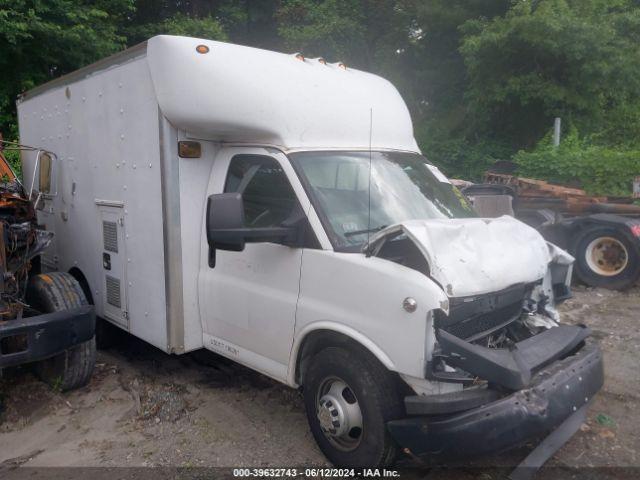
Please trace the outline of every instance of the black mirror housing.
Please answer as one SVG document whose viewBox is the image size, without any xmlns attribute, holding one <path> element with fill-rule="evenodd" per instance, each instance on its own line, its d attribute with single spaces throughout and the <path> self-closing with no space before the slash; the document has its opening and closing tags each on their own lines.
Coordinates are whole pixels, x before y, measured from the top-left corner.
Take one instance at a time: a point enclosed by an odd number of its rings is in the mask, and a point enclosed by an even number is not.
<svg viewBox="0 0 640 480">
<path fill-rule="evenodd" d="M 236 251 L 243 251 L 245 246 L 244 237 L 240 236 L 226 235 L 220 235 L 220 232 L 237 231 L 245 228 L 244 207 L 241 193 L 223 193 L 209 196 L 207 202 L 206 225 L 207 239 L 210 247 L 223 250 Z"/>
<path fill-rule="evenodd" d="M 206 230 L 209 247 L 209 264 L 212 268 L 215 264 L 215 249 L 242 252 L 246 243 L 276 242 L 290 246 L 302 246 L 304 242 L 304 222 L 306 218 L 300 208 L 285 222 L 280 227 L 250 228 L 245 227 L 244 206 L 241 193 L 223 193 L 208 196 L 206 218 Z"/>
</svg>

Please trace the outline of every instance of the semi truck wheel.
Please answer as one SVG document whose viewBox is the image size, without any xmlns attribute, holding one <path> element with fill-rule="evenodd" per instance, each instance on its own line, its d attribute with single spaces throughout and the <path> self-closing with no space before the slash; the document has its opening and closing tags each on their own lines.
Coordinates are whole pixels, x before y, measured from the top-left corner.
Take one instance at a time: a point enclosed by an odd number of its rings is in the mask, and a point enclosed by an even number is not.
<svg viewBox="0 0 640 480">
<path fill-rule="evenodd" d="M 603 287 L 613 289 L 624 289 L 632 286 L 640 277 L 640 259 L 637 248 L 617 229 L 608 227 L 594 227 L 580 233 L 574 243 L 574 255 L 576 259 L 575 269 L 577 277 L 584 283 L 590 286 Z"/>
<path fill-rule="evenodd" d="M 90 378 L 95 364 L 96 352 L 95 335 L 92 339 L 69 349 L 54 357 L 38 362 L 35 366 L 37 375 L 44 381 L 59 390 L 66 391 L 86 385 Z M 89 304 L 79 283 L 70 274 L 59 272 L 42 274 L 32 277 L 27 294 L 27 300 L 33 307 L 44 313 L 49 313 L 66 310 Z"/>
<path fill-rule="evenodd" d="M 373 358 L 336 347 L 329 347 L 319 352 L 312 358 L 303 380 L 303 390 L 306 413 L 312 433 L 322 452 L 337 467 L 359 468 L 364 467 L 378 468 L 390 465 L 396 457 L 397 448 L 387 432 L 386 422 L 402 416 L 402 404 L 393 380 L 388 371 Z"/>
</svg>

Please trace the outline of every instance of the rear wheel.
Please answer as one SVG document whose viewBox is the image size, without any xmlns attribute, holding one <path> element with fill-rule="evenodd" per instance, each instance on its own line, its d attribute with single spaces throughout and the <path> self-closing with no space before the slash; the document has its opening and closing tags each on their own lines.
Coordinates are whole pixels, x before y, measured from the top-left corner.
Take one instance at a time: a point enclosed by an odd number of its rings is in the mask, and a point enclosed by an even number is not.
<svg viewBox="0 0 640 480">
<path fill-rule="evenodd" d="M 637 249 L 622 232 L 614 228 L 606 227 L 594 227 L 583 232 L 577 237 L 574 243 L 574 254 L 576 258 L 576 275 L 584 283 L 590 286 L 602 287 L 614 289 L 624 289 L 633 285 L 640 277 L 640 259 Z"/>
<path fill-rule="evenodd" d="M 44 381 L 57 389 L 64 391 L 78 388 L 87 384 L 91 376 L 95 364 L 96 352 L 95 336 L 89 340 L 64 351 L 60 354 L 37 363 L 35 367 L 37 375 Z M 89 304 L 79 282 L 69 274 L 60 272 L 35 275 L 30 282 L 27 294 L 27 301 L 35 308 L 44 313 L 59 312 Z"/>
<path fill-rule="evenodd" d="M 321 351 L 312 358 L 303 380 L 303 389 L 306 412 L 312 433 L 322 452 L 336 467 L 383 467 L 391 464 L 397 455 L 397 448 L 387 432 L 386 422 L 402 416 L 402 404 L 392 377 L 386 369 L 370 356 L 335 347 L 330 347 Z"/>
</svg>

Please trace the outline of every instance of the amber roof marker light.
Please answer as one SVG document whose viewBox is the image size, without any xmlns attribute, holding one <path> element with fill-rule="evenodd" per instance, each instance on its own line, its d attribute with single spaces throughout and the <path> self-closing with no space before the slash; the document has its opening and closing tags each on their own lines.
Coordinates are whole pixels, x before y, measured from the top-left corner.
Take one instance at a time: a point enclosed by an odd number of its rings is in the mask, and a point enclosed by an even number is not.
<svg viewBox="0 0 640 480">
<path fill-rule="evenodd" d="M 209 53 L 210 50 L 208 46 L 201 44 L 202 45 L 198 45 L 196 48 L 197 53 L 201 54 L 205 54 Z"/>
</svg>

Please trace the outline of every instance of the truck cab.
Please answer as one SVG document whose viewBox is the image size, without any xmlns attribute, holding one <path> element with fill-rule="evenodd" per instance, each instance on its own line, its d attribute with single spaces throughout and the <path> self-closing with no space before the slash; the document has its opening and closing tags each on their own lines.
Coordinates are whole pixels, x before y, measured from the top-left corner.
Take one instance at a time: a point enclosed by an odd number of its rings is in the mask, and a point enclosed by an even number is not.
<svg viewBox="0 0 640 480">
<path fill-rule="evenodd" d="M 37 224 L 36 209 L 41 198 L 50 194 L 55 187 L 51 181 L 56 157 L 54 153 L 2 140 L 0 136 L 0 376 L 4 369 L 29 364 L 41 379 L 60 391 L 65 391 L 85 386 L 90 380 L 94 368 L 96 352 L 95 339 L 95 313 L 78 281 L 66 272 L 51 271 L 46 274 L 41 271 L 40 256 L 49 246 L 53 239 L 54 234 Z M 4 155 L 5 150 L 32 150 L 38 160 L 31 175 L 40 179 L 38 191 L 26 191 Z"/>
<path fill-rule="evenodd" d="M 544 240 L 535 230 L 511 218 L 481 219 L 439 170 L 418 153 L 377 150 L 298 151 L 290 152 L 238 147 L 219 151 L 209 183 L 202 244 L 199 289 L 203 335 L 209 348 L 290 385 L 302 387 L 312 432 L 326 456 L 338 465 L 370 465 L 395 452 L 397 444 L 424 458 L 491 452 L 544 433 L 588 403 L 603 381 L 598 348 L 584 346 L 590 331 L 586 327 L 560 325 L 556 304 L 568 295 L 573 257 Z M 557 371 L 559 362 L 586 370 L 573 378 Z M 544 381 L 554 386 L 541 396 Z"/>
</svg>

